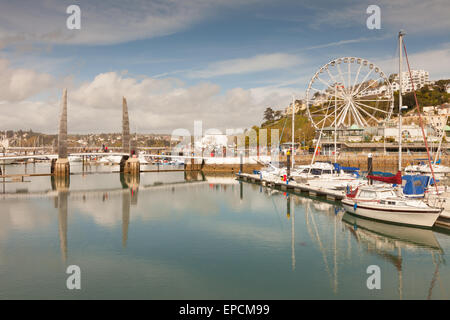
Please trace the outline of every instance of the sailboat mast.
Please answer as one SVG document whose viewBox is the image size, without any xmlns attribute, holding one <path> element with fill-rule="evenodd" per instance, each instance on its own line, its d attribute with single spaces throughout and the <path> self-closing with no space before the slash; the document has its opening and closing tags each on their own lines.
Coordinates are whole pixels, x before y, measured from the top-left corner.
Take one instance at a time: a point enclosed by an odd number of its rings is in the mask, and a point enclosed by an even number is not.
<svg viewBox="0 0 450 320">
<path fill-rule="evenodd" d="M 402 112 L 402 60 L 402 40 L 404 33 L 405 32 L 401 31 L 399 33 L 399 117 L 399 138 L 398 136 L 399 142 L 399 157 L 398 170 L 401 171 L 402 169 Z"/>
<path fill-rule="evenodd" d="M 337 125 L 337 121 L 336 117 L 337 113 L 336 107 L 337 109 L 337 82 L 335 85 L 335 93 L 334 100 L 335 104 L 334 113 L 334 124 L 335 122 L 334 131 L 334 162 L 337 163 Z"/>
<path fill-rule="evenodd" d="M 443 123 L 442 132 L 438 148 L 435 155 L 434 163 L 435 165 L 438 160 L 441 148 L 443 139 L 445 135 L 445 127 L 448 120 L 448 116 L 447 114 L 445 122 Z"/>
<path fill-rule="evenodd" d="M 293 95 L 292 108 L 292 147 L 291 152 L 292 156 L 291 167 L 294 168 L 295 159 L 294 146 L 294 137 L 295 127 L 294 129 L 295 121 L 294 122 L 295 114 L 295 99 Z"/>
</svg>

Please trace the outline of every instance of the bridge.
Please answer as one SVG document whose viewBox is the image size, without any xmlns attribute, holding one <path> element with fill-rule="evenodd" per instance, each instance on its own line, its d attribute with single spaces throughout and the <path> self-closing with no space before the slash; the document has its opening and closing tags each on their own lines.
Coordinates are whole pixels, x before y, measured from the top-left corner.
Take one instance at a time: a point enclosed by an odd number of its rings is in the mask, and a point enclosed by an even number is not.
<svg viewBox="0 0 450 320">
<path fill-rule="evenodd" d="M 3 164 L 3 168 L 0 167 L 0 176 L 4 177 L 5 173 L 5 164 L 11 162 L 31 159 L 40 160 L 51 160 L 50 174 L 57 176 L 64 177 L 70 175 L 70 167 L 69 156 L 89 157 L 96 156 L 117 156 L 121 157 L 120 166 L 120 172 L 135 174 L 140 174 L 140 160 L 133 156 L 137 151 L 133 141 L 130 135 L 128 108 L 126 97 L 122 98 L 122 148 L 110 148 L 118 151 L 112 152 L 105 152 L 91 151 L 100 149 L 102 148 L 91 147 L 83 148 L 85 152 L 68 152 L 67 135 L 67 88 L 63 92 L 61 106 L 61 114 L 59 122 L 59 127 L 57 149 L 57 154 L 52 153 L 48 154 L 44 153 L 49 147 L 19 147 L 7 148 L 11 151 L 15 151 L 24 152 L 24 155 L 6 155 L 4 149 L 3 156 L 0 156 L 0 164 Z M 166 150 L 166 147 L 149 147 L 140 149 L 149 150 Z M 42 154 L 36 154 L 36 151 L 42 151 Z M 34 154 L 26 154 L 31 151 Z"/>
<path fill-rule="evenodd" d="M 120 157 L 120 172 L 137 175 L 141 172 L 140 167 L 140 159 L 136 156 L 138 150 L 154 151 L 161 151 L 172 150 L 167 147 L 143 147 L 137 148 L 135 141 L 131 139 L 127 100 L 124 96 L 122 99 L 122 147 L 109 147 L 114 152 L 108 152 L 100 151 L 102 147 L 88 147 L 76 148 L 68 146 L 67 135 L 67 116 L 68 102 L 67 89 L 65 89 L 62 96 L 57 143 L 57 153 L 53 152 L 53 147 L 16 147 L 8 148 L 8 151 L 17 151 L 24 154 L 6 154 L 5 148 L 2 155 L 0 154 L 0 177 L 4 179 L 6 176 L 6 169 L 5 164 L 26 160 L 51 160 L 50 173 L 48 174 L 63 177 L 70 176 L 70 164 L 69 157 L 74 156 L 83 157 L 83 164 L 85 158 L 96 156 L 115 156 Z M 183 159 L 185 164 L 184 170 L 202 170 L 205 163 L 210 163 L 216 165 L 234 165 L 233 171 L 240 163 L 241 167 L 244 161 L 242 156 L 238 156 L 238 149 L 234 149 L 233 156 L 228 155 L 223 157 L 219 162 L 218 157 L 206 157 L 195 153 L 190 149 L 186 155 L 186 149 L 177 155 L 169 155 L 149 154 L 148 156 L 152 158 L 160 158 Z M 254 159 L 250 158 L 246 155 L 247 160 L 245 162 L 249 164 L 255 163 Z M 191 148 L 195 145 L 194 137 L 191 137 Z M 249 150 L 240 148 L 240 153 L 247 153 Z M 186 164 L 190 159 L 190 165 Z M 50 148 L 51 152 L 46 153 Z"/>
</svg>

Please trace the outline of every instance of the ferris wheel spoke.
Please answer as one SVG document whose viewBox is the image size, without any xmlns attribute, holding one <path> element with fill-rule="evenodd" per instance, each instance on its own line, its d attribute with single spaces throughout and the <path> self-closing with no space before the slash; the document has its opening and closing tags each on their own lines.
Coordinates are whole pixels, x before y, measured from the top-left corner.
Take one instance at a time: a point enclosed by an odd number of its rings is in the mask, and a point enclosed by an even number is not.
<svg viewBox="0 0 450 320">
<path fill-rule="evenodd" d="M 357 103 L 355 103 L 355 107 L 357 108 L 366 114 L 378 123 L 380 123 L 380 120 L 379 120 L 371 114 L 365 110 L 360 105 L 359 107 Z"/>
<path fill-rule="evenodd" d="M 359 95 L 364 92 L 371 87 L 371 86 L 370 82 L 364 89 L 360 91 L 355 93 L 355 97 L 357 95 Z M 378 77 L 375 81 L 378 81 L 379 79 L 383 79 L 382 77 Z"/>
<path fill-rule="evenodd" d="M 332 100 L 328 100 L 328 103 L 325 103 L 325 107 L 322 107 L 321 109 L 313 111 L 309 111 L 309 114 L 312 116 L 323 116 L 323 114 L 319 114 L 319 112 L 326 110 L 327 110 L 327 114 L 326 112 L 327 115 L 330 108 L 330 101 Z"/>
<path fill-rule="evenodd" d="M 360 125 L 359 121 L 357 120 L 359 120 L 356 116 L 354 112 L 353 107 L 350 102 L 349 109 L 349 113 L 348 113 L 349 115 L 348 122 L 349 120 L 348 124 L 350 127 L 350 123 L 353 123 L 352 118 L 353 118 L 358 125 Z"/>
<path fill-rule="evenodd" d="M 355 104 L 352 103 L 352 110 L 357 119 L 357 122 L 358 120 L 363 127 L 364 125 L 368 127 L 369 125 L 367 121 L 364 118 L 359 112 Z"/>
<path fill-rule="evenodd" d="M 369 100 L 358 99 L 357 101 L 372 102 L 390 102 L 393 100 L 385 99 Z"/>
<path fill-rule="evenodd" d="M 351 93 L 352 90 L 351 85 L 351 64 L 349 60 L 348 65 L 348 93 Z"/>
<path fill-rule="evenodd" d="M 324 80 L 318 76 L 317 75 L 317 79 L 321 81 L 321 82 L 327 86 L 327 88 L 334 88 L 334 86 L 328 82 Z M 334 94 L 329 92 L 325 90 L 325 91 L 326 94 L 334 97 L 335 95 Z M 316 90 L 318 91 L 320 91 L 314 88 L 311 88 Z M 322 93 L 324 90 L 321 90 Z M 336 97 L 340 98 L 339 97 L 339 96 Z"/>
<path fill-rule="evenodd" d="M 323 121 L 324 121 L 330 117 L 331 116 L 332 116 L 331 112 L 330 114 L 326 114 L 324 118 L 320 120 L 317 124 L 318 125 Z"/>
<path fill-rule="evenodd" d="M 345 86 L 343 87 L 347 87 L 344 77 L 339 64 L 336 64 L 337 69 L 339 73 L 341 80 L 342 78 L 342 84 Z"/>
<path fill-rule="evenodd" d="M 369 105 L 362 103 L 358 100 L 355 100 L 355 104 L 356 103 L 361 106 L 364 107 L 366 107 L 372 109 L 376 111 L 382 112 L 388 114 L 390 113 L 386 111 L 378 108 L 373 107 Z"/>
<path fill-rule="evenodd" d="M 334 108 L 334 104 L 331 104 L 331 103 L 325 107 L 322 108 L 318 110 L 312 111 L 311 112 L 312 114 L 321 112 L 322 111 L 332 108 Z M 339 104 L 338 102 L 337 105 L 343 104 L 343 103 L 342 99 Z"/>
<path fill-rule="evenodd" d="M 332 99 L 326 99 L 328 100 L 323 100 L 323 103 L 333 102 L 336 100 Z M 314 99 L 308 99 L 310 100 L 305 100 L 312 103 L 312 102 L 316 102 L 315 101 Z M 341 98 L 337 101 L 343 101 L 343 99 Z"/>
<path fill-rule="evenodd" d="M 343 125 L 347 116 L 349 105 L 349 103 L 347 103 L 344 108 L 342 114 L 342 116 L 338 122 L 337 126 L 341 125 L 342 123 Z"/>
<path fill-rule="evenodd" d="M 338 120 L 344 111 L 344 109 L 345 105 L 343 104 L 338 108 L 337 107 L 336 112 L 337 114 L 338 110 L 342 109 L 337 116 L 336 116 L 331 125 L 332 126 L 336 125 L 337 127 Z"/>
<path fill-rule="evenodd" d="M 335 79 L 335 78 L 331 73 L 327 67 L 327 71 L 331 79 L 334 81 L 335 85 L 339 82 Z"/>
<path fill-rule="evenodd" d="M 346 105 L 342 104 L 334 110 L 331 112 L 333 112 L 332 114 L 334 117 L 335 112 L 337 114 L 339 110 L 343 109 L 345 106 Z M 335 120 L 335 118 L 333 121 L 334 124 Z M 336 117 L 337 119 L 337 116 Z"/>
<path fill-rule="evenodd" d="M 369 83 L 364 87 L 365 88 L 357 92 L 355 92 L 355 96 L 356 95 L 360 94 L 364 92 L 371 87 L 370 81 L 369 79 Z M 373 81 L 378 81 L 379 79 L 383 79 L 382 77 L 379 77 Z"/>
<path fill-rule="evenodd" d="M 352 95 L 355 95 L 355 92 L 358 92 L 363 83 L 367 80 L 368 76 L 371 74 L 374 69 L 371 69 L 366 75 L 357 88 L 357 89 L 352 91 Z"/>
<path fill-rule="evenodd" d="M 321 90 L 311 87 L 311 89 L 317 91 L 315 92 L 320 92 L 322 94 L 327 95 L 338 98 L 338 99 L 342 99 L 344 97 L 337 95 L 332 94 L 334 93 L 327 92 L 323 90 Z M 312 101 L 314 100 L 310 100 L 308 101 Z"/>
<path fill-rule="evenodd" d="M 331 85 L 329 82 L 328 82 L 324 80 L 319 76 L 317 76 L 317 80 L 321 81 L 327 88 L 332 86 Z"/>
<path fill-rule="evenodd" d="M 362 63 L 360 63 L 355 79 L 352 87 L 353 88 L 352 93 L 353 95 L 353 91 L 356 86 L 359 75 L 362 67 Z"/>
</svg>

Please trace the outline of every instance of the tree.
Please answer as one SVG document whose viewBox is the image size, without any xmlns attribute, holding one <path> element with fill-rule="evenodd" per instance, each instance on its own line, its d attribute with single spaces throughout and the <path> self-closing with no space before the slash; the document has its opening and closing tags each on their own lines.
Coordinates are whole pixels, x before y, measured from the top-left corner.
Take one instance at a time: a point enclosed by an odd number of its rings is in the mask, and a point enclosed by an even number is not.
<svg viewBox="0 0 450 320">
<path fill-rule="evenodd" d="M 445 79 L 447 80 L 439 80 L 435 82 L 435 87 L 437 87 L 440 92 L 446 92 L 446 86 L 450 83 L 450 79 Z"/>
<path fill-rule="evenodd" d="M 272 108 L 268 107 L 264 112 L 264 119 L 267 121 L 273 121 L 274 119 L 274 112 Z"/>
<path fill-rule="evenodd" d="M 278 110 L 274 112 L 274 118 L 275 120 L 279 120 L 282 116 L 282 111 Z"/>
</svg>

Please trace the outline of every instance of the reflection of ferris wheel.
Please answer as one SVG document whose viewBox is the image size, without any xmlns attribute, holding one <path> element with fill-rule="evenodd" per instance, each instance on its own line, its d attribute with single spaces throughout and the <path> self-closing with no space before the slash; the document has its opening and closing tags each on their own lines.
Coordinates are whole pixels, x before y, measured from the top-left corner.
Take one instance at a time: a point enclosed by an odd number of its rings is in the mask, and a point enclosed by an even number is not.
<svg viewBox="0 0 450 320">
<path fill-rule="evenodd" d="M 344 57 L 332 61 L 320 68 L 311 79 L 306 92 L 306 97 L 308 116 L 316 129 L 321 129 L 325 127 L 349 127 L 355 124 L 360 127 L 367 127 L 381 124 L 389 120 L 394 106 L 394 96 L 389 80 L 379 67 L 364 59 L 353 57 Z"/>
</svg>

